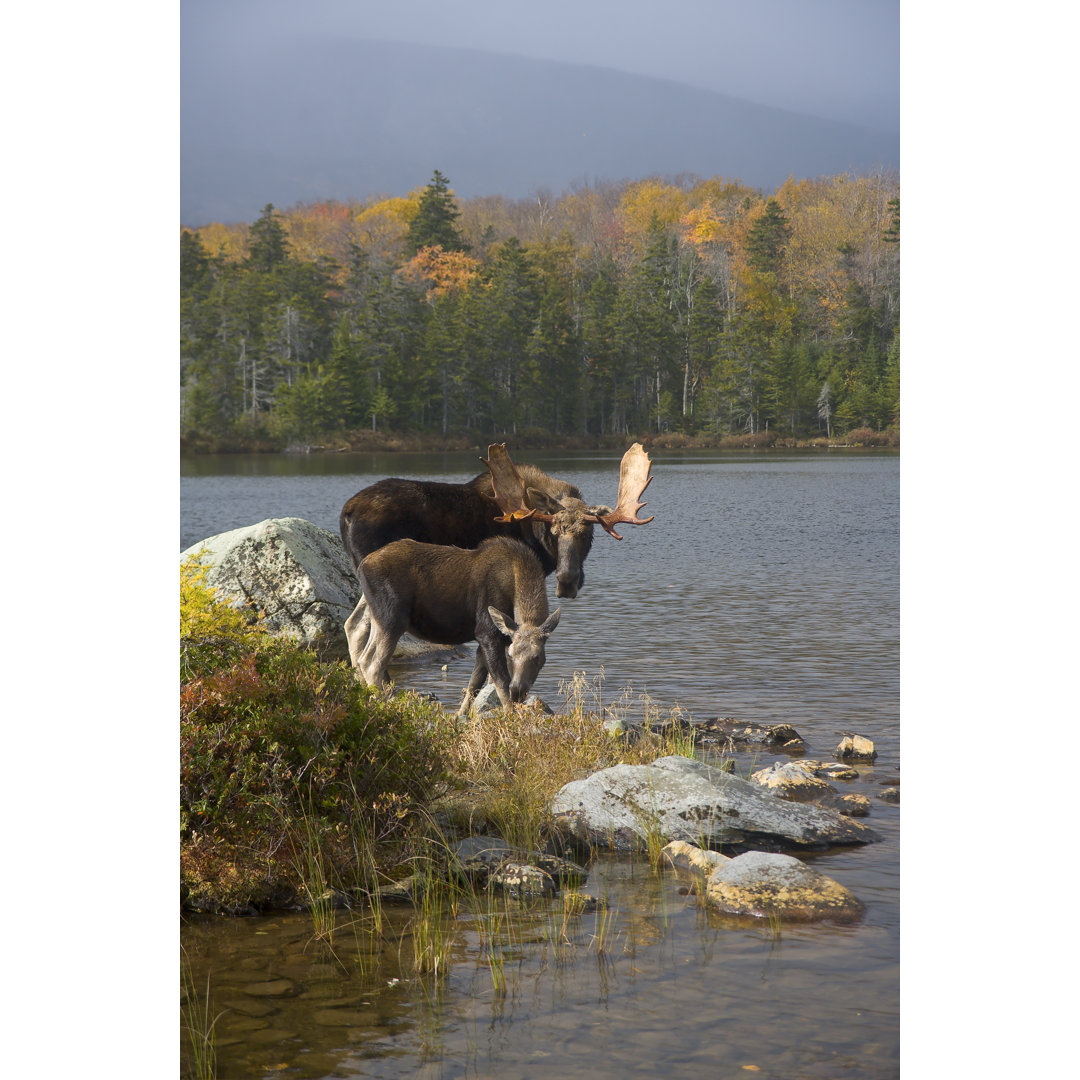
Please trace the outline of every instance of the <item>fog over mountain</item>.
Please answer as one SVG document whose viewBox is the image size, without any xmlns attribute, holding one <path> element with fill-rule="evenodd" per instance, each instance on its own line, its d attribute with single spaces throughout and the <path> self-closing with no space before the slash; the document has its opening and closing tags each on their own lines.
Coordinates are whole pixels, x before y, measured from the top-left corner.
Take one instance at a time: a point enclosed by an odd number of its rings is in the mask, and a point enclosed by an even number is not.
<svg viewBox="0 0 1080 1080">
<path fill-rule="evenodd" d="M 446 174 L 459 197 L 499 194 L 516 199 L 546 188 L 556 195 L 576 184 L 682 173 L 729 177 L 769 191 L 788 178 L 899 168 L 899 135 L 773 108 L 676 82 L 587 65 L 542 60 L 476 50 L 311 34 L 260 41 L 257 49 L 236 51 L 233 41 L 203 41 L 196 59 L 181 52 L 181 221 L 187 225 L 254 220 L 267 201 L 283 208 L 297 202 L 405 193 L 426 184 L 435 168 Z"/>
</svg>

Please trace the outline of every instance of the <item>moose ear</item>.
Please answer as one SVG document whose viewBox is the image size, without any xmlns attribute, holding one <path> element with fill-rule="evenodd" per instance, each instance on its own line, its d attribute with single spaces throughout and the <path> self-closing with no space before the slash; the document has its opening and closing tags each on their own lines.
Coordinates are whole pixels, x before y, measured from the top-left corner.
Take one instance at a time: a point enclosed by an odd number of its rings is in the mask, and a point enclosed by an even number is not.
<svg viewBox="0 0 1080 1080">
<path fill-rule="evenodd" d="M 506 616 L 493 606 L 488 606 L 488 612 L 498 630 L 506 637 L 511 638 L 518 628 L 518 624 L 513 619 Z"/>
<path fill-rule="evenodd" d="M 541 632 L 545 638 L 549 637 L 557 626 L 561 615 L 561 608 L 557 608 L 540 627 Z"/>
<path fill-rule="evenodd" d="M 532 508 L 543 514 L 555 514 L 564 508 L 562 504 L 542 490 L 529 487 L 526 492 L 527 504 Z"/>
</svg>

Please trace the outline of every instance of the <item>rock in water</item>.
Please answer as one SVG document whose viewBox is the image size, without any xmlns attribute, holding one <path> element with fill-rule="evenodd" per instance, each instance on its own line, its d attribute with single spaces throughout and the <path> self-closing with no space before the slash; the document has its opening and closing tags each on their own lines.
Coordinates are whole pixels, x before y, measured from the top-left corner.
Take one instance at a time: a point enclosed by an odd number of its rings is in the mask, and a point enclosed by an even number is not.
<svg viewBox="0 0 1080 1080">
<path fill-rule="evenodd" d="M 788 855 L 751 851 L 738 856 L 714 871 L 706 882 L 707 903 L 725 913 L 762 917 L 777 916 L 782 920 L 805 922 L 825 919 L 843 922 L 853 921 L 863 916 L 863 905 L 844 886 Z"/>
<path fill-rule="evenodd" d="M 565 785 L 556 795 L 551 807 L 556 826 L 575 844 L 624 851 L 648 851 L 649 839 L 682 840 L 713 848 L 725 846 L 804 849 L 822 848 L 832 845 L 862 843 L 881 839 L 874 831 L 831 810 L 782 800 L 757 784 L 738 778 L 694 759 L 674 756 L 658 759 L 650 765 L 617 765 Z"/>
</svg>

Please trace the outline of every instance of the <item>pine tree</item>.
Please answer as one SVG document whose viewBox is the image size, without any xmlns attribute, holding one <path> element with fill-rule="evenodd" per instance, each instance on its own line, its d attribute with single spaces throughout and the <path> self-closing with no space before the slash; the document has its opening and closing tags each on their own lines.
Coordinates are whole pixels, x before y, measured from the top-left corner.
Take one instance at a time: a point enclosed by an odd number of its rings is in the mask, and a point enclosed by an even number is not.
<svg viewBox="0 0 1080 1080">
<path fill-rule="evenodd" d="M 415 255 L 422 247 L 439 246 L 445 251 L 468 251 L 470 246 L 463 240 L 455 224 L 460 214 L 446 178 L 437 168 L 420 199 L 418 211 L 409 226 L 406 243 L 410 255 Z"/>
<path fill-rule="evenodd" d="M 269 273 L 285 262 L 289 253 L 289 246 L 284 227 L 273 205 L 268 203 L 264 208 L 259 218 L 250 228 L 248 261 L 252 268 L 265 273 Z"/>
<path fill-rule="evenodd" d="M 889 200 L 887 204 L 887 208 L 890 214 L 890 223 L 884 231 L 882 235 L 882 239 L 887 242 L 899 244 L 900 240 L 900 201 L 898 197 L 894 197 Z"/>
<path fill-rule="evenodd" d="M 775 198 L 770 198 L 766 204 L 764 214 L 755 221 L 748 234 L 747 247 L 749 266 L 760 272 L 778 272 L 780 268 L 780 257 L 791 234 L 791 229 L 779 203 Z"/>
</svg>

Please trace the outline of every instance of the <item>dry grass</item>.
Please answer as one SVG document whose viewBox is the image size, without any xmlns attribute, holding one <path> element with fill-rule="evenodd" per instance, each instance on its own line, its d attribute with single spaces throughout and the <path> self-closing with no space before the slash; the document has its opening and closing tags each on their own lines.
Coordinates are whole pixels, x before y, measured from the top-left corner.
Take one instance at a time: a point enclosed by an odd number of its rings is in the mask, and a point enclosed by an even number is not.
<svg viewBox="0 0 1080 1080">
<path fill-rule="evenodd" d="M 542 848 L 551 830 L 550 804 L 555 794 L 566 784 L 618 763 L 645 764 L 667 754 L 692 754 L 692 742 L 676 722 L 664 733 L 643 732 L 629 740 L 605 730 L 603 720 L 616 718 L 635 704 L 627 691 L 612 704 L 603 704 L 603 674 L 588 682 L 583 672 L 576 672 L 573 680 L 559 688 L 566 699 L 566 710 L 551 716 L 534 707 L 491 711 L 463 721 L 455 744 L 452 770 L 465 786 L 475 817 L 483 820 L 511 844 L 523 850 Z M 677 707 L 672 714 L 675 720 L 682 714 Z M 649 705 L 645 701 L 645 713 L 650 720 Z"/>
</svg>

